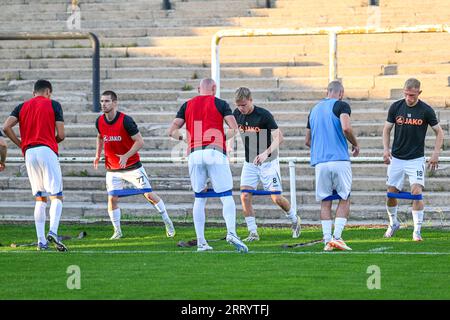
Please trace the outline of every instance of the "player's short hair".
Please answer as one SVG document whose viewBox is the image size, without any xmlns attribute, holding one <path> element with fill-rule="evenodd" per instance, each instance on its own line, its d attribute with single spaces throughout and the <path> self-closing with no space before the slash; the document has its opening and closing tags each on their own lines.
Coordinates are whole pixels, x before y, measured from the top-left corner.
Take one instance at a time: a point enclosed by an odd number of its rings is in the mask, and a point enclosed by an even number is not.
<svg viewBox="0 0 450 320">
<path fill-rule="evenodd" d="M 41 80 L 37 80 L 34 85 L 34 92 L 41 92 L 46 89 L 49 89 L 51 93 L 52 91 L 52 86 L 50 82 L 48 80 L 40 79 Z"/>
<path fill-rule="evenodd" d="M 110 90 L 107 90 L 102 93 L 102 96 L 110 96 L 112 100 L 113 101 L 117 101 L 118 98 L 116 93 L 115 92 Z"/>
<path fill-rule="evenodd" d="M 235 101 L 249 100 L 252 99 L 252 95 L 250 89 L 245 87 L 240 87 L 236 90 L 235 95 Z"/>
<path fill-rule="evenodd" d="M 333 80 L 335 81 L 332 81 L 328 84 L 327 91 L 329 93 L 331 92 L 338 93 L 344 90 L 344 88 L 341 82 L 337 80 Z"/>
<path fill-rule="evenodd" d="M 407 79 L 404 85 L 404 89 L 418 89 L 420 90 L 421 85 L 420 81 L 414 78 L 410 78 L 408 79 Z"/>
</svg>

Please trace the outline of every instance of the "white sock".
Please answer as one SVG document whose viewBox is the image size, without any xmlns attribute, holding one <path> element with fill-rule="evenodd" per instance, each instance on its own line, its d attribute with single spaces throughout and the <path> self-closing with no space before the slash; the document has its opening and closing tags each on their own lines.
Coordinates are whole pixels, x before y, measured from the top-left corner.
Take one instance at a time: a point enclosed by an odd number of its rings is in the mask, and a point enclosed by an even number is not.
<svg viewBox="0 0 450 320">
<path fill-rule="evenodd" d="M 38 242 L 40 242 L 44 244 L 47 242 L 45 235 L 46 210 L 47 203 L 45 202 L 40 201 L 36 201 L 34 213 L 35 224 Z"/>
<path fill-rule="evenodd" d="M 249 217 L 245 217 L 245 220 L 247 225 L 248 231 L 252 233 L 256 233 L 257 231 L 256 218 L 252 216 L 247 216 Z"/>
<path fill-rule="evenodd" d="M 332 235 L 331 237 L 332 227 L 332 220 L 321 220 L 323 235 L 324 242 L 326 243 L 330 241 L 331 241 Z"/>
<path fill-rule="evenodd" d="M 170 219 L 167 213 L 165 205 L 162 199 L 158 203 L 154 205 L 157 210 L 161 215 L 163 221 L 166 223 L 170 222 Z"/>
<path fill-rule="evenodd" d="M 206 198 L 195 198 L 193 209 L 193 215 L 194 225 L 197 237 L 197 242 L 198 244 L 202 244 L 206 243 L 205 236 L 204 237 L 205 222 L 206 218 L 205 217 L 205 212 Z"/>
<path fill-rule="evenodd" d="M 397 218 L 397 214 L 398 206 L 392 207 L 386 206 L 387 211 L 390 223 L 390 226 L 392 226 L 399 223 Z"/>
<path fill-rule="evenodd" d="M 223 217 L 225 221 L 228 233 L 232 233 L 236 235 L 236 208 L 234 200 L 232 196 L 227 196 L 223 197 L 220 197 L 221 200 L 223 205 Z"/>
<path fill-rule="evenodd" d="M 424 210 L 413 210 L 412 213 L 414 225 L 414 232 L 418 232 L 420 233 L 424 215 Z"/>
<path fill-rule="evenodd" d="M 346 218 L 337 217 L 336 219 L 335 217 L 335 223 L 333 236 L 337 239 L 341 239 L 342 237 L 342 232 L 346 224 L 347 220 Z"/>
<path fill-rule="evenodd" d="M 62 202 L 61 200 L 56 198 L 57 199 L 53 199 L 52 198 L 49 212 L 50 218 L 50 231 L 54 233 L 54 234 L 58 234 L 58 229 L 61 215 L 62 211 Z"/>
<path fill-rule="evenodd" d="M 295 211 L 294 208 L 291 207 L 290 211 L 286 213 L 286 217 L 290 219 L 291 219 L 292 224 L 293 223 L 297 223 L 297 216 Z"/>
<path fill-rule="evenodd" d="M 121 212 L 120 208 L 118 208 L 111 211 L 108 210 L 108 213 L 111 221 L 114 227 L 114 230 L 121 231 L 120 221 L 121 217 Z"/>
</svg>

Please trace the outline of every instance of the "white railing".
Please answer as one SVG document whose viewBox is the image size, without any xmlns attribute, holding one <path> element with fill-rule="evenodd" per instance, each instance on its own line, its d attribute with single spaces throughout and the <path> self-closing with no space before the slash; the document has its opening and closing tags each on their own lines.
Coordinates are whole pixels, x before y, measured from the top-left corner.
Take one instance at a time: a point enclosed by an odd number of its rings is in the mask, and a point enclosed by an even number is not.
<svg viewBox="0 0 450 320">
<path fill-rule="evenodd" d="M 144 163 L 187 163 L 188 159 L 187 157 L 141 157 L 140 160 Z M 60 163 L 93 163 L 95 157 L 60 157 L 59 160 Z M 351 157 L 350 160 L 353 163 L 374 163 L 379 164 L 383 163 L 383 157 Z M 291 162 L 296 163 L 306 164 L 310 162 L 310 157 L 279 157 L 279 163 L 289 163 Z M 8 157 L 6 163 L 24 163 L 24 157 Z M 229 159 L 230 163 L 243 163 L 245 159 L 244 157 L 230 157 Z M 439 162 L 446 163 L 450 163 L 450 157 L 439 157 Z M 430 157 L 426 157 L 427 162 Z"/>
<path fill-rule="evenodd" d="M 450 33 L 450 27 L 447 25 L 419 25 L 421 26 L 386 28 L 360 27 L 352 27 L 346 28 L 340 27 L 318 28 L 291 28 L 269 29 L 231 29 L 218 31 L 212 38 L 211 43 L 211 77 L 216 81 L 217 87 L 216 96 L 220 98 L 220 46 L 219 46 L 221 39 L 228 37 L 252 37 L 275 36 L 290 36 L 313 35 L 329 35 L 329 81 L 338 79 L 337 40 L 337 35 L 350 34 L 377 34 L 400 33 L 439 33 L 446 32 Z"/>
</svg>

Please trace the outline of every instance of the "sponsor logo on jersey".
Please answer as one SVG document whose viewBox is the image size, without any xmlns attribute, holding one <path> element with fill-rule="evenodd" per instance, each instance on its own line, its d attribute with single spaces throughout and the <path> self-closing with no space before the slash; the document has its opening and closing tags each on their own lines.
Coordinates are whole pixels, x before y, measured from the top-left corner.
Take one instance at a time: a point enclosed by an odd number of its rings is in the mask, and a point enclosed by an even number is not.
<svg viewBox="0 0 450 320">
<path fill-rule="evenodd" d="M 423 119 L 418 119 L 406 118 L 403 116 L 397 116 L 396 119 L 396 124 L 399 125 L 412 125 L 421 126 L 423 123 Z"/>
<path fill-rule="evenodd" d="M 262 130 L 258 127 L 256 127 L 245 125 L 239 125 L 239 129 L 241 133 L 248 132 L 255 132 L 257 133 L 261 131 Z"/>
<path fill-rule="evenodd" d="M 122 137 L 120 136 L 104 136 L 104 139 L 103 137 L 104 142 L 118 142 L 122 141 Z"/>
</svg>

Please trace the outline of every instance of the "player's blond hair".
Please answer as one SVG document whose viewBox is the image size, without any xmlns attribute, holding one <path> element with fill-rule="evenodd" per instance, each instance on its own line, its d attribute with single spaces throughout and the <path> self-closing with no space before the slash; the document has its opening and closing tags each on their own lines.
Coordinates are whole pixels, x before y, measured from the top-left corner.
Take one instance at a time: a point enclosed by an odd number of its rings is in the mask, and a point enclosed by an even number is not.
<svg viewBox="0 0 450 320">
<path fill-rule="evenodd" d="M 253 98 L 252 97 L 250 89 L 245 87 L 241 87 L 237 89 L 235 93 L 235 101 L 249 100 Z"/>
</svg>

